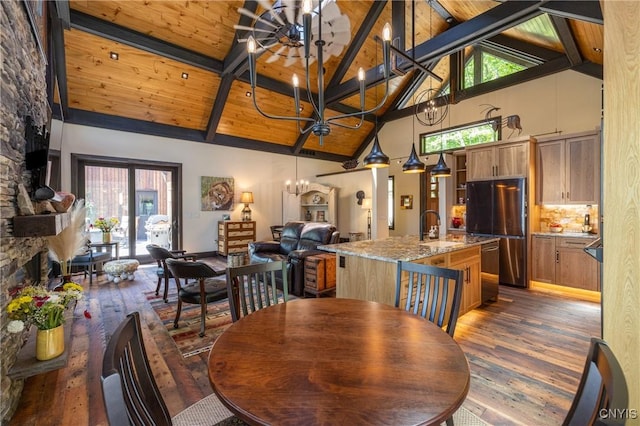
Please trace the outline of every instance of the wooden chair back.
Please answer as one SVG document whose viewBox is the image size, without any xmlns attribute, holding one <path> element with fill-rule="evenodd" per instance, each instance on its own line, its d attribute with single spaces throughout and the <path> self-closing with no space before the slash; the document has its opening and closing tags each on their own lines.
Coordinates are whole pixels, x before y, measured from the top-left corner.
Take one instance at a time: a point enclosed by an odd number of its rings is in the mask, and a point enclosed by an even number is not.
<svg viewBox="0 0 640 426">
<path fill-rule="evenodd" d="M 139 312 L 133 312 L 120 324 L 111 337 L 104 354 L 101 381 L 104 401 L 108 419 L 110 425 L 172 425 L 170 415 L 153 376 L 146 353 L 141 331 Z"/>
<path fill-rule="evenodd" d="M 268 306 L 280 303 L 279 293 L 276 286 L 276 272 L 280 271 L 282 279 L 282 303 L 286 302 L 288 298 L 288 287 L 287 266 L 285 261 L 277 261 L 275 262 L 259 263 L 236 267 L 228 268 L 226 273 L 227 281 L 227 291 L 233 322 L 237 321 L 242 317 Z"/>
<path fill-rule="evenodd" d="M 628 389 L 622 369 L 615 356 L 608 346 L 602 339 L 592 338 L 583 373 L 573 402 L 563 423 L 564 426 L 603 425 L 623 425 L 630 415 L 628 408 Z"/>
<path fill-rule="evenodd" d="M 399 261 L 397 270 L 395 307 L 402 307 L 407 311 L 417 314 L 441 327 L 446 326 L 446 332 L 453 337 L 460 308 L 463 284 L 463 271 L 409 262 Z M 406 301 L 401 299 L 404 295 L 405 283 L 407 283 Z"/>
</svg>

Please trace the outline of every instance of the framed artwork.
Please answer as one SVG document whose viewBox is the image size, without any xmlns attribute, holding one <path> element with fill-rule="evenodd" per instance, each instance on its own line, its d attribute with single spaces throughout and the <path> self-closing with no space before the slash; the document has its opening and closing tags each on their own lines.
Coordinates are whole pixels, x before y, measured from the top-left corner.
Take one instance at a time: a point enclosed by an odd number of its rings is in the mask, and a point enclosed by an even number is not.
<svg viewBox="0 0 640 426">
<path fill-rule="evenodd" d="M 320 210 L 316 212 L 316 221 L 319 222 L 325 222 L 325 211 L 321 210 Z"/>
<path fill-rule="evenodd" d="M 234 190 L 234 178 L 215 177 L 201 176 L 201 211 L 208 211 L 229 210 L 233 210 Z"/>
<path fill-rule="evenodd" d="M 413 196 L 411 195 L 404 195 L 400 196 L 400 205 L 401 209 L 412 209 L 413 203 Z"/>
<path fill-rule="evenodd" d="M 47 53 L 46 49 L 47 45 L 47 1 L 43 0 L 23 0 L 36 41 L 36 45 L 43 59 L 47 64 Z"/>
</svg>

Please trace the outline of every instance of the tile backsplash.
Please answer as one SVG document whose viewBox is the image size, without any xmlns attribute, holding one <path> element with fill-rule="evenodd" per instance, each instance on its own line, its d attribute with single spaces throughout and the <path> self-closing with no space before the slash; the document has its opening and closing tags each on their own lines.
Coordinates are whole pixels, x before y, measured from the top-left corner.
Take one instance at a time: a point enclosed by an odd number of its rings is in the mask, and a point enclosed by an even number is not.
<svg viewBox="0 0 640 426">
<path fill-rule="evenodd" d="M 584 221 L 585 214 L 590 214 L 590 223 L 593 232 L 597 233 L 599 225 L 598 209 L 598 205 L 542 205 L 540 208 L 540 232 L 548 232 L 550 224 L 554 222 L 559 223 L 564 227 L 565 232 L 581 232 Z"/>
</svg>

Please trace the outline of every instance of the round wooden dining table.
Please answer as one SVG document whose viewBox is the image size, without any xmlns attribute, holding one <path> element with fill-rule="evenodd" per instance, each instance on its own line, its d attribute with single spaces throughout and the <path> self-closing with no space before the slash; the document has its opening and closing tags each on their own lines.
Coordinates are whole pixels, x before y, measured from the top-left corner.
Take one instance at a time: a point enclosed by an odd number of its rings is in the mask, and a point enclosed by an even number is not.
<svg viewBox="0 0 640 426">
<path fill-rule="evenodd" d="M 469 365 L 463 351 L 450 336 L 431 322 L 401 309 L 380 303 L 340 298 L 310 298 L 295 300 L 261 309 L 237 321 L 219 336 L 211 349 L 208 366 L 211 385 L 223 404 L 239 418 L 250 424 L 294 425 L 311 424 L 423 425 L 439 424 L 449 418 L 462 404 L 468 392 L 470 381 Z"/>
</svg>

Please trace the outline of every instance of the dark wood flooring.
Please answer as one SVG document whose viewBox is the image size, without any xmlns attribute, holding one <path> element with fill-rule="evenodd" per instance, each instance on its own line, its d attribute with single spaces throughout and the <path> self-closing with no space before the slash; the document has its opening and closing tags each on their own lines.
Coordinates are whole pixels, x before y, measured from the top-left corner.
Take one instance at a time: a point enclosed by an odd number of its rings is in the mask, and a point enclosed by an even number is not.
<svg viewBox="0 0 640 426">
<path fill-rule="evenodd" d="M 461 317 L 457 325 L 455 338 L 467 355 L 472 375 L 471 388 L 464 406 L 491 425 L 560 425 L 576 391 L 591 336 L 600 336 L 600 304 L 577 300 L 567 296 L 501 286 L 499 301 L 485 305 Z M 160 389 L 171 413 L 176 413 L 212 392 L 207 375 L 207 353 L 183 359 L 144 296 L 143 291 L 156 288 L 155 272 L 151 265 L 142 265 L 133 281 L 109 284 L 102 275 L 91 287 L 81 275 L 73 278 L 85 286 L 85 298 L 78 304 L 72 330 L 71 354 L 66 368 L 27 379 L 19 406 L 9 425 L 106 425 L 100 383 L 102 355 L 111 333 L 128 312 L 140 311 L 148 355 Z M 87 321 L 81 314 L 86 307 L 93 317 Z"/>
</svg>

